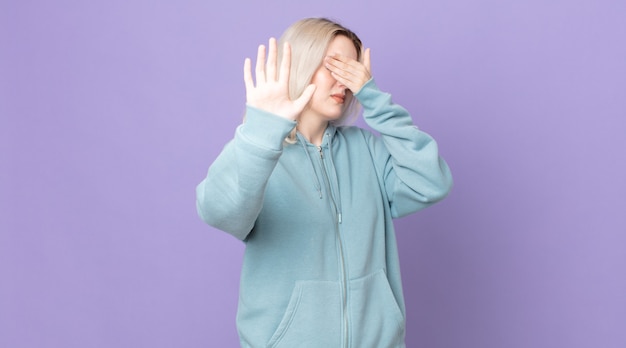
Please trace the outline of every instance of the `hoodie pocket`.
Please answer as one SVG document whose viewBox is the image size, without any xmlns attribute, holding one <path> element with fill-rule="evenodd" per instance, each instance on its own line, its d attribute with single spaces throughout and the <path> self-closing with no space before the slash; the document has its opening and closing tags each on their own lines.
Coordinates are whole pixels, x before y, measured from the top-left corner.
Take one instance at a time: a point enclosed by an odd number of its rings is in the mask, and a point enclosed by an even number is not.
<svg viewBox="0 0 626 348">
<path fill-rule="evenodd" d="M 282 319 L 267 345 L 268 348 L 292 347 L 336 347 L 340 345 L 341 336 L 340 288 L 338 282 L 322 281 L 297 281 Z"/>
<path fill-rule="evenodd" d="M 383 269 L 367 276 L 352 281 L 350 285 L 350 304 L 351 326 L 358 329 L 358 334 L 352 334 L 352 343 L 354 347 L 404 347 L 405 325 L 405 319 L 398 305 Z"/>
</svg>

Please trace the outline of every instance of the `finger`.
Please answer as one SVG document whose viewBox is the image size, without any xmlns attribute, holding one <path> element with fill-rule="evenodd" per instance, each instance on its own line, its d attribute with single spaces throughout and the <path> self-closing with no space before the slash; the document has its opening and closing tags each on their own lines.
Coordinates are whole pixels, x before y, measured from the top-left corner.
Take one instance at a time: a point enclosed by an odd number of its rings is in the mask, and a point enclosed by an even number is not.
<svg viewBox="0 0 626 348">
<path fill-rule="evenodd" d="M 332 71 L 338 74 L 347 78 L 349 74 L 357 76 L 363 74 L 363 70 L 365 70 L 363 64 L 355 60 L 348 58 L 346 59 L 339 56 L 326 58 L 327 68 Z"/>
<path fill-rule="evenodd" d="M 265 74 L 265 61 L 266 49 L 264 45 L 260 45 L 258 48 L 256 66 L 256 71 L 255 71 L 257 87 L 260 84 L 265 83 L 266 79 Z"/>
<path fill-rule="evenodd" d="M 309 84 L 311 85 L 307 86 L 299 98 L 298 98 L 293 102 L 295 107 L 301 112 L 308 103 L 312 97 L 316 89 L 316 85 L 313 84 Z"/>
<path fill-rule="evenodd" d="M 365 64 L 367 59 L 367 63 L 369 66 L 369 50 L 364 55 L 364 62 L 362 63 L 348 57 L 336 55 L 336 56 L 325 58 L 327 68 L 335 79 L 346 86 L 353 91 L 359 90 L 361 86 L 371 78 L 371 74 Z"/>
<path fill-rule="evenodd" d="M 359 68 L 358 66 L 351 66 L 342 62 L 337 61 L 332 59 L 326 64 L 326 68 L 330 71 L 332 76 L 338 81 L 343 84 L 347 86 L 351 81 L 355 81 L 359 79 L 358 77 L 364 74 L 363 70 L 364 67 Z"/>
<path fill-rule="evenodd" d="M 340 54 L 336 54 L 332 56 L 327 56 L 328 59 L 333 62 L 338 66 L 346 68 L 351 66 L 353 67 L 358 66 L 363 64 L 357 60 L 350 57 L 341 55 Z"/>
<path fill-rule="evenodd" d="M 290 69 L 291 59 L 291 48 L 289 43 L 285 42 L 283 46 L 282 59 L 280 69 L 279 83 L 283 84 L 288 84 L 289 82 Z"/>
<path fill-rule="evenodd" d="M 251 62 L 249 58 L 246 58 L 244 62 L 244 79 L 246 91 L 250 91 L 250 90 L 254 89 L 254 83 L 252 78 L 251 67 Z"/>
<path fill-rule="evenodd" d="M 338 69 L 348 69 L 350 66 L 348 62 L 344 57 L 337 55 L 333 56 L 328 56 L 325 58 L 325 62 L 329 65 L 330 65 Z"/>
<path fill-rule="evenodd" d="M 349 89 L 352 90 L 355 86 L 354 82 L 352 80 L 345 77 L 339 74 L 332 71 L 331 72 L 331 76 L 342 85 L 343 85 Z"/>
<path fill-rule="evenodd" d="M 366 71 L 364 66 L 362 66 L 362 69 L 359 74 L 355 74 L 349 73 L 344 70 L 335 71 L 331 69 L 331 76 L 341 84 L 348 88 L 348 89 L 354 93 L 357 93 L 361 88 L 372 76 Z"/>
<path fill-rule="evenodd" d="M 363 64 L 371 75 L 371 65 L 370 48 L 367 48 L 364 53 L 363 58 Z"/>
<path fill-rule="evenodd" d="M 275 81 L 276 79 L 277 58 L 277 54 L 276 39 L 274 38 L 270 38 L 269 43 L 269 50 L 267 62 L 266 73 L 266 79 L 269 81 Z"/>
</svg>

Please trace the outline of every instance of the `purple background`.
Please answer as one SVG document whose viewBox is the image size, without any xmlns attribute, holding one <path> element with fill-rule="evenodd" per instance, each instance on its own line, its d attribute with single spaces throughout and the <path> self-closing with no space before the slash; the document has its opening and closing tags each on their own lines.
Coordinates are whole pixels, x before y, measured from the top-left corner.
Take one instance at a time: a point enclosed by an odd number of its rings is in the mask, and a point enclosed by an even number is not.
<svg viewBox="0 0 626 348">
<path fill-rule="evenodd" d="M 626 2 L 617 0 L 567 0 L 309 1 L 210 2 L 206 1 L 2 1 L 0 10 L 0 347 L 236 347 L 238 342 L 234 323 L 243 244 L 201 222 L 195 211 L 195 187 L 241 120 L 245 101 L 242 71 L 244 57 L 255 55 L 256 46 L 304 16 L 331 16 L 356 31 L 372 51 L 373 72 L 380 86 L 411 111 L 417 124 L 436 138 L 455 175 L 455 189 L 445 202 L 396 222 L 408 313 L 408 347 L 514 348 L 519 347 L 626 347 Z"/>
</svg>

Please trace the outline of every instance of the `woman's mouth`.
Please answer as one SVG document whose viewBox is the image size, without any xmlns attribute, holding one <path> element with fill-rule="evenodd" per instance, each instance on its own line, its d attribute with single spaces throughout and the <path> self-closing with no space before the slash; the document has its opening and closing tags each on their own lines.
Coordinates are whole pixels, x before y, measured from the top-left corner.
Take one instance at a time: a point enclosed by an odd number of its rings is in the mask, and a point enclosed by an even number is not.
<svg viewBox="0 0 626 348">
<path fill-rule="evenodd" d="M 332 94 L 331 97 L 332 98 L 338 103 L 341 104 L 343 104 L 345 100 L 345 96 L 340 94 Z"/>
</svg>

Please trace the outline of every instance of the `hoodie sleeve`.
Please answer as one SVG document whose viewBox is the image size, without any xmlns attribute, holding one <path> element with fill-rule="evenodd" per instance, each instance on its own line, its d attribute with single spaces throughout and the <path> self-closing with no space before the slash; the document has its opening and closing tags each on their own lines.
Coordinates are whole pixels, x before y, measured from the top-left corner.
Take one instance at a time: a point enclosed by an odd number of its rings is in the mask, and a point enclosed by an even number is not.
<svg viewBox="0 0 626 348">
<path fill-rule="evenodd" d="M 391 101 L 391 95 L 379 90 L 372 78 L 355 95 L 363 107 L 363 116 L 367 124 L 381 134 L 381 140 L 374 137 L 370 140 L 370 147 L 379 173 L 383 179 L 393 218 L 404 216 L 430 205 L 444 198 L 452 188 L 452 178 L 450 170 L 446 163 L 439 155 L 437 144 L 431 136 L 420 130 L 415 126 L 407 110 Z"/>
<path fill-rule="evenodd" d="M 231 234 L 240 240 L 244 240 L 252 229 L 262 207 L 266 184 L 276 165 L 283 149 L 283 142 L 296 123 L 256 108 L 248 106 L 246 110 L 246 121 L 236 129 L 234 139 L 229 142 L 210 167 L 207 176 L 196 188 L 196 205 L 199 216 L 208 224 Z"/>
</svg>

